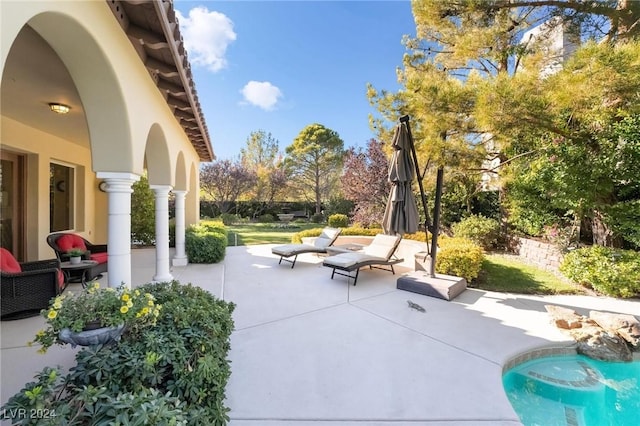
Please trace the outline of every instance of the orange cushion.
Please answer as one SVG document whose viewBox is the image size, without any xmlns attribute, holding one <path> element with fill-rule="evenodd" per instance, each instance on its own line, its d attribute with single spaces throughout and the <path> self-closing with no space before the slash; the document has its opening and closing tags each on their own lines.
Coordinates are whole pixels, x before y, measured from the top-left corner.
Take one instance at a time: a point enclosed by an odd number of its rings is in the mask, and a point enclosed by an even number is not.
<svg viewBox="0 0 640 426">
<path fill-rule="evenodd" d="M 97 253 L 93 254 L 93 252 L 90 256 L 90 259 L 99 263 L 99 264 L 106 263 L 108 259 L 108 253 L 104 252 L 105 253 Z"/>
<path fill-rule="evenodd" d="M 16 273 L 23 272 L 20 265 L 15 258 L 9 251 L 4 248 L 0 248 L 0 271 L 11 273 Z"/>
<path fill-rule="evenodd" d="M 57 239 L 56 243 L 60 250 L 64 252 L 67 252 L 72 249 L 76 248 L 85 251 L 87 250 L 86 246 L 83 239 L 77 235 L 71 234 L 65 234 Z"/>
</svg>

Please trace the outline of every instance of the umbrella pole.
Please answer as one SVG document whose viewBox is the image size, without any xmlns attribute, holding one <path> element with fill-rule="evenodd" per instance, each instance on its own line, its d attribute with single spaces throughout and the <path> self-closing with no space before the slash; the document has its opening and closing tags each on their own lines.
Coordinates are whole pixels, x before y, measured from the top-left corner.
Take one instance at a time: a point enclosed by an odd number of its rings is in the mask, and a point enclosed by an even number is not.
<svg viewBox="0 0 640 426">
<path fill-rule="evenodd" d="M 428 235 L 430 218 L 429 217 L 425 193 L 419 171 L 418 162 L 416 151 L 413 139 L 409 122 L 410 117 L 407 115 L 405 115 L 400 117 L 399 121 L 406 124 L 414 165 L 415 172 L 417 181 L 419 186 L 423 208 L 425 215 L 424 230 L 425 228 L 425 241 L 427 245 L 427 251 L 430 256 L 431 254 L 432 248 L 429 247 Z"/>
<path fill-rule="evenodd" d="M 443 167 L 439 167 L 437 171 L 436 192 L 435 196 L 434 215 L 434 219 L 432 233 L 432 238 L 430 254 L 431 258 L 430 275 L 431 277 L 435 277 L 436 256 L 437 248 L 437 242 L 439 230 L 439 225 L 441 205 L 441 199 L 443 183 Z"/>
</svg>

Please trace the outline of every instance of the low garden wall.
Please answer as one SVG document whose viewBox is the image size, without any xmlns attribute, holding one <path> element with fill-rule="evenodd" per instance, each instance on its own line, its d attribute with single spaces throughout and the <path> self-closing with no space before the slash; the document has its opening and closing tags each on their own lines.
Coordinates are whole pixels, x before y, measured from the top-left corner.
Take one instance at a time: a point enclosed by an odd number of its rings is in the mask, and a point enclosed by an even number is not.
<svg viewBox="0 0 640 426">
<path fill-rule="evenodd" d="M 555 273 L 559 273 L 559 267 L 563 258 L 562 254 L 555 245 L 541 241 L 519 237 L 516 241 L 515 253 L 525 262 L 536 266 L 544 270 Z"/>
</svg>

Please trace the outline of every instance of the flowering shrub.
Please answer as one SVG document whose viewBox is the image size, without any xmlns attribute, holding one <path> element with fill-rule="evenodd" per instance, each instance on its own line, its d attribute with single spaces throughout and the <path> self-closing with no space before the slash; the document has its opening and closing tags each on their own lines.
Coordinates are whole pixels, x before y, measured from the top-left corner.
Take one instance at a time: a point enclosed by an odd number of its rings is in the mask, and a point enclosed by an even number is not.
<svg viewBox="0 0 640 426">
<path fill-rule="evenodd" d="M 565 255 L 559 270 L 567 277 L 575 282 L 593 289 L 608 296 L 626 298 L 632 298 L 640 296 L 640 253 L 632 250 L 623 250 L 594 245 L 574 250 Z"/>
<path fill-rule="evenodd" d="M 465 278 L 469 282 L 478 277 L 481 269 L 484 258 L 484 254 L 481 246 L 468 239 L 456 237 L 454 238 L 443 237 L 438 240 L 439 247 L 436 253 L 436 272 Z"/>
<path fill-rule="evenodd" d="M 46 318 L 48 327 L 38 332 L 33 343 L 43 344 L 40 352 L 44 353 L 53 343 L 64 344 L 59 338 L 60 331 L 67 328 L 74 332 L 81 332 L 88 324 L 96 323 L 101 327 L 112 327 L 124 324 L 128 332 L 137 332 L 140 328 L 154 324 L 162 306 L 156 304 L 154 296 L 149 293 L 143 293 L 139 290 L 131 290 L 123 286 L 117 289 L 109 288 L 101 289 L 98 281 L 90 284 L 86 290 L 79 294 L 68 293 L 57 296 L 51 300 L 49 308 L 40 313 Z"/>
<path fill-rule="evenodd" d="M 455 237 L 464 238 L 468 239 L 481 246 L 486 250 L 493 248 L 497 243 L 500 231 L 500 225 L 497 220 L 476 215 L 472 215 L 452 225 L 452 230 Z"/>
</svg>

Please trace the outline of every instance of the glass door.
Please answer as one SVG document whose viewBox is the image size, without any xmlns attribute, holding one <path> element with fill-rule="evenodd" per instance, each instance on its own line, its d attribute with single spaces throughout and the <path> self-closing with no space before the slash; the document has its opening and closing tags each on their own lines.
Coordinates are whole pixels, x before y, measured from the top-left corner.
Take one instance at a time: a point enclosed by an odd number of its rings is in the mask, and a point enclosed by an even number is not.
<svg viewBox="0 0 640 426">
<path fill-rule="evenodd" d="M 25 257 L 24 246 L 24 201 L 25 193 L 24 156 L 22 156 L 4 151 L 0 151 L 0 245 L 11 252 L 19 261 L 24 261 Z"/>
</svg>

